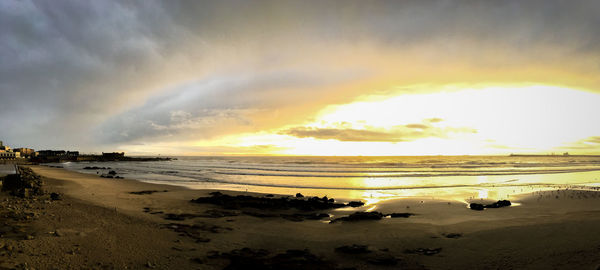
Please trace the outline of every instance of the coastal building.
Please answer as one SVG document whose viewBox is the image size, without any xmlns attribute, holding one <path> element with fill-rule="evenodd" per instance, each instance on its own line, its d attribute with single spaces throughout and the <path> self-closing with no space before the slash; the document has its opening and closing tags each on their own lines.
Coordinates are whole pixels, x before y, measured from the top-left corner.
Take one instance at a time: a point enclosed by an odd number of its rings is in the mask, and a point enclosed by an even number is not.
<svg viewBox="0 0 600 270">
<path fill-rule="evenodd" d="M 13 160 L 17 158 L 17 153 L 13 152 L 11 152 L 4 150 L 0 150 L 0 160 Z"/>
<path fill-rule="evenodd" d="M 20 157 L 20 153 L 16 153 L 12 151 L 12 150 L 9 146 L 3 145 L 3 143 L 4 142 L 0 141 L 0 160 L 13 160 Z"/>
<path fill-rule="evenodd" d="M 12 150 L 14 151 L 12 152 L 19 153 L 20 153 L 20 156 L 24 158 L 29 158 L 35 155 L 35 153 L 34 149 L 26 148 L 16 148 Z"/>
</svg>

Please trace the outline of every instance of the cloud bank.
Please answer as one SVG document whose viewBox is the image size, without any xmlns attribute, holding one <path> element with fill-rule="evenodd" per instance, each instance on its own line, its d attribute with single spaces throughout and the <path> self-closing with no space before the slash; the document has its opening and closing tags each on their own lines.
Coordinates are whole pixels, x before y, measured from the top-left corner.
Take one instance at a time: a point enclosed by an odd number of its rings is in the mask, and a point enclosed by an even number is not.
<svg viewBox="0 0 600 270">
<path fill-rule="evenodd" d="M 596 1 L 291 1 L 49 1 L 24 0 L 0 2 L 0 113 L 1 139 L 13 145 L 49 148 L 76 148 L 86 151 L 99 151 L 125 144 L 203 139 L 241 132 L 268 130 L 287 124 L 299 124 L 307 121 L 325 105 L 349 102 L 360 96 L 415 83 L 443 84 L 447 83 L 514 82 L 518 83 L 537 82 L 566 85 L 598 91 L 600 86 L 600 3 Z M 289 130 L 290 134 L 300 136 L 338 133 L 343 139 L 352 133 L 355 140 L 383 138 L 400 140 L 421 127 L 407 127 L 411 132 L 365 134 L 361 131 Z"/>
</svg>

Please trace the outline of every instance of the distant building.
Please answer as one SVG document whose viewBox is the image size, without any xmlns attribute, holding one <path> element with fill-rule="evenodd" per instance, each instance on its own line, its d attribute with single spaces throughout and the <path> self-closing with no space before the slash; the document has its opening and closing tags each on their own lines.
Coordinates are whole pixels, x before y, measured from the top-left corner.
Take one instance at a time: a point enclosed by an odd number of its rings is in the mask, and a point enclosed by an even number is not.
<svg viewBox="0 0 600 270">
<path fill-rule="evenodd" d="M 36 157 L 41 158 L 58 158 L 63 157 L 66 155 L 66 151 L 62 150 L 41 150 L 36 152 Z"/>
<path fill-rule="evenodd" d="M 4 142 L 0 141 L 0 160 L 13 160 L 21 156 L 20 155 L 20 154 L 13 152 L 11 148 L 8 146 L 3 145 L 3 143 Z"/>
<path fill-rule="evenodd" d="M 55 162 L 67 160 L 77 160 L 79 153 L 78 151 L 53 150 L 42 150 L 35 152 L 35 160 L 42 162 Z"/>
<path fill-rule="evenodd" d="M 31 157 L 35 155 L 35 153 L 34 149 L 26 148 L 16 148 L 12 150 L 14 151 L 12 152 L 20 153 L 20 156 L 24 158 L 27 157 L 27 158 Z"/>
<path fill-rule="evenodd" d="M 17 153 L 12 152 L 8 152 L 5 150 L 0 150 L 0 160 L 13 160 L 17 158 Z"/>
</svg>

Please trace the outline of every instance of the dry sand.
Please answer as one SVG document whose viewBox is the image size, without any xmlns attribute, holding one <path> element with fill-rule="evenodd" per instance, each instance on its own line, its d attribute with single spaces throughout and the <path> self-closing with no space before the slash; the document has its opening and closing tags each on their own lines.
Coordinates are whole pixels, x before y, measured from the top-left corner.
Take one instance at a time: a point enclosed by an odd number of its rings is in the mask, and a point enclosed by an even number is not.
<svg viewBox="0 0 600 270">
<path fill-rule="evenodd" d="M 356 209 L 329 211 L 334 217 L 344 216 L 358 210 L 369 209 L 386 213 L 399 212 L 410 212 L 416 215 L 408 218 L 387 218 L 377 221 L 339 222 L 332 224 L 322 221 L 307 220 L 296 222 L 278 217 L 260 218 L 243 214 L 229 217 L 193 217 L 181 221 L 165 220 L 166 214 L 201 214 L 208 210 L 221 208 L 215 205 L 190 203 L 191 199 L 207 195 L 212 191 L 193 190 L 172 186 L 151 184 L 125 179 L 110 179 L 53 168 L 32 166 L 35 172 L 43 176 L 46 192 L 60 192 L 63 200 L 51 201 L 47 195 L 31 200 L 16 199 L 5 194 L 0 195 L 0 212 L 16 208 L 32 217 L 5 219 L 0 229 L 8 231 L 0 242 L 0 269 L 16 267 L 34 269 L 147 269 L 221 269 L 229 265 L 229 260 L 211 255 L 243 248 L 264 249 L 273 254 L 282 253 L 289 249 L 306 249 L 340 267 L 352 267 L 360 269 L 597 269 L 600 264 L 600 196 L 599 192 L 574 190 L 526 194 L 510 200 L 518 206 L 480 211 L 474 211 L 467 208 L 465 203 L 430 200 L 417 198 L 386 201 Z M 354 244 L 367 245 L 372 252 L 368 254 L 349 255 L 334 251 L 336 247 Z M 372 259 L 394 257 L 400 262 L 395 266 L 374 265 Z M 173 228 L 172 223 L 197 225 L 193 232 L 181 230 L 182 226 Z M 150 194 L 136 195 L 128 192 L 145 190 L 161 191 Z M 436 254 L 425 255 L 427 248 Z M 223 192 L 229 194 L 240 194 L 235 192 Z"/>
</svg>

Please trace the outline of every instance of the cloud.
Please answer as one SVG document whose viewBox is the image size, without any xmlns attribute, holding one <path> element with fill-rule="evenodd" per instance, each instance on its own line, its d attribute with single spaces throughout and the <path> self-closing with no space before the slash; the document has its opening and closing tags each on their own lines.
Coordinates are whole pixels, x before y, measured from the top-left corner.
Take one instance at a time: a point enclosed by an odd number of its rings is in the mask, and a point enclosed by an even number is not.
<svg viewBox="0 0 600 270">
<path fill-rule="evenodd" d="M 577 151 L 586 153 L 591 152 L 597 153 L 600 149 L 600 136 L 590 136 L 592 137 L 585 138 L 565 145 L 557 148 L 563 151 L 567 150 L 572 151 Z"/>
<path fill-rule="evenodd" d="M 424 138 L 435 137 L 442 138 L 446 138 L 454 133 L 476 133 L 477 131 L 473 129 L 464 127 L 458 128 L 448 127 L 444 128 L 429 126 L 418 124 L 410 124 L 408 125 L 401 125 L 395 126 L 389 129 L 377 128 L 354 129 L 350 128 L 337 128 L 299 127 L 295 127 L 282 131 L 281 134 L 289 135 L 300 138 L 331 139 L 341 141 L 368 142 L 395 142 L 412 141 Z M 416 131 L 414 126 L 419 126 Z"/>
<path fill-rule="evenodd" d="M 409 124 L 404 127 L 415 129 L 425 129 L 429 128 L 429 126 L 422 124 Z"/>
<path fill-rule="evenodd" d="M 252 76 L 234 74 L 226 74 L 180 86 L 164 94 L 157 95 L 149 99 L 142 105 L 116 115 L 99 125 L 95 133 L 98 140 L 107 143 L 127 143 L 137 140 L 164 141 L 179 140 L 206 139 L 229 132 L 243 132 L 261 125 L 255 121 L 255 115 L 284 106 L 296 106 L 309 102 L 322 86 L 333 84 L 348 77 L 360 77 L 360 73 L 352 72 L 345 74 L 339 74 L 331 73 L 328 77 L 316 76 L 312 73 L 284 70 Z M 285 92 L 279 91 L 286 88 Z"/>
<path fill-rule="evenodd" d="M 438 123 L 443 121 L 443 119 L 439 118 L 428 118 L 430 119 L 426 119 L 423 121 L 430 123 Z"/>
<path fill-rule="evenodd" d="M 142 140 L 174 140 L 193 137 L 202 138 L 249 130 L 259 131 L 282 127 L 285 121 L 300 123 L 328 104 L 342 104 L 362 95 L 402 85 L 429 83 L 495 81 L 544 82 L 600 89 L 598 64 L 600 60 L 600 3 L 596 1 L 388 1 L 369 2 L 361 1 L 175 1 L 136 0 L 127 2 L 112 0 L 87 2 L 22 0 L 0 2 L 0 121 L 3 139 L 13 144 L 38 148 L 66 147 L 100 151 L 105 145 Z"/>
</svg>

